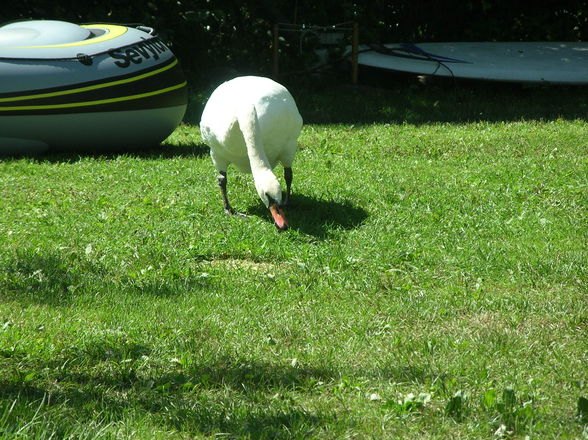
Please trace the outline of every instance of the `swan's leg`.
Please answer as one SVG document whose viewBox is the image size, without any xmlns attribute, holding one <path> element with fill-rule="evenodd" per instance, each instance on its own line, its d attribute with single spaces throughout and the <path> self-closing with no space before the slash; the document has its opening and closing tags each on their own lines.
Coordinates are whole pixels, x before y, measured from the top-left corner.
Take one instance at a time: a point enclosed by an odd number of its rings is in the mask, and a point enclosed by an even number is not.
<svg viewBox="0 0 588 440">
<path fill-rule="evenodd" d="M 291 194 L 291 189 L 293 177 L 292 166 L 297 148 L 297 142 L 295 138 L 289 142 L 284 149 L 280 158 L 280 162 L 282 163 L 284 170 L 284 177 L 286 185 L 286 193 L 284 201 L 284 205 L 288 204 Z"/>
<path fill-rule="evenodd" d="M 219 187 L 220 187 L 224 205 L 224 212 L 227 214 L 234 214 L 234 210 L 230 205 L 227 194 L 227 174 L 223 171 L 219 171 L 219 175 L 217 176 Z"/>
<path fill-rule="evenodd" d="M 228 199 L 227 192 L 227 173 L 224 171 L 219 171 L 219 175 L 217 176 L 219 187 L 220 187 L 223 200 L 224 208 L 224 213 L 231 215 L 235 215 L 243 217 L 247 217 L 245 214 L 239 213 L 235 211 L 231 206 Z"/>
<path fill-rule="evenodd" d="M 284 202 L 284 205 L 288 204 L 289 199 L 291 194 L 291 188 L 293 177 L 292 168 L 290 167 L 284 167 L 284 175 L 286 186 L 286 194 Z"/>
</svg>

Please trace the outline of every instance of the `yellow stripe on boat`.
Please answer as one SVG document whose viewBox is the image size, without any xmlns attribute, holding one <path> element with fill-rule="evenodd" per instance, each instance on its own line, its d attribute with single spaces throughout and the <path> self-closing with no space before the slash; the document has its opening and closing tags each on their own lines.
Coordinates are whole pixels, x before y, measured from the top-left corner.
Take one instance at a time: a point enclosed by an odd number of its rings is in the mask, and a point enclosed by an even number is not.
<svg viewBox="0 0 588 440">
<path fill-rule="evenodd" d="M 129 78 L 115 81 L 88 86 L 54 92 L 6 98 L 0 98 L 0 102 L 9 102 L 29 100 L 43 98 L 50 98 L 95 90 L 134 82 L 153 76 L 168 70 L 174 67 L 178 64 L 178 60 L 176 58 L 172 63 L 159 69 Z"/>
<path fill-rule="evenodd" d="M 62 109 L 80 107 L 87 107 L 106 104 L 128 101 L 136 100 L 158 95 L 183 88 L 187 85 L 187 80 L 177 85 L 154 91 L 145 93 L 121 97 L 82 102 L 49 105 L 29 106 L 5 107 L 0 107 L 0 112 L 5 111 L 20 111 L 43 110 Z"/>
</svg>

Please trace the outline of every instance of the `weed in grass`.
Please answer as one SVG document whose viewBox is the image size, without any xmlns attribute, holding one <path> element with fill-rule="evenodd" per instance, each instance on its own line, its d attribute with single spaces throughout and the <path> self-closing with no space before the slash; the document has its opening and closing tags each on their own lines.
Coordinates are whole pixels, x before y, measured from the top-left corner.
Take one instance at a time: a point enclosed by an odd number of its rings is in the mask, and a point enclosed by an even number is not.
<svg viewBox="0 0 588 440">
<path fill-rule="evenodd" d="M 453 395 L 447 403 L 445 409 L 445 413 L 449 416 L 453 418 L 457 421 L 461 421 L 463 420 L 467 410 L 468 395 L 461 390 L 459 390 Z"/>
<path fill-rule="evenodd" d="M 588 399 L 582 396 L 578 398 L 577 407 L 577 415 L 581 423 L 588 424 Z"/>
<path fill-rule="evenodd" d="M 500 434 L 500 436 L 518 434 L 525 432 L 533 423 L 536 416 L 536 412 L 532 399 L 524 400 L 517 398 L 515 390 L 509 386 L 503 389 L 501 400 L 497 398 L 495 389 L 490 389 L 485 392 L 483 397 L 482 404 L 485 409 L 491 413 L 496 413 L 495 421 L 497 430 Z"/>
<path fill-rule="evenodd" d="M 427 393 L 420 393 L 417 397 L 413 393 L 409 393 L 398 400 L 389 400 L 384 403 L 383 409 L 387 411 L 391 411 L 400 417 L 405 417 L 416 411 L 422 410 L 431 402 L 431 395 Z"/>
</svg>

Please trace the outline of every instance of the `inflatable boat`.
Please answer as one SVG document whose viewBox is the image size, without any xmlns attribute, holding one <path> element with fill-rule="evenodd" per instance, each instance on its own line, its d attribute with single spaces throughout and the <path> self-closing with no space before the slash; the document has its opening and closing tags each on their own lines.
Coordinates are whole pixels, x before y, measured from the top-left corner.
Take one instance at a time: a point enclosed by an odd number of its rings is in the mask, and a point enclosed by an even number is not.
<svg viewBox="0 0 588 440">
<path fill-rule="evenodd" d="M 134 149 L 156 145 L 169 136 L 181 121 L 187 107 L 187 83 L 177 60 L 169 48 L 148 28 L 106 24 L 79 25 L 60 21 L 45 20 L 17 22 L 0 27 L 0 154 L 36 153 L 51 149 L 70 151 L 95 151 L 120 149 Z"/>
</svg>

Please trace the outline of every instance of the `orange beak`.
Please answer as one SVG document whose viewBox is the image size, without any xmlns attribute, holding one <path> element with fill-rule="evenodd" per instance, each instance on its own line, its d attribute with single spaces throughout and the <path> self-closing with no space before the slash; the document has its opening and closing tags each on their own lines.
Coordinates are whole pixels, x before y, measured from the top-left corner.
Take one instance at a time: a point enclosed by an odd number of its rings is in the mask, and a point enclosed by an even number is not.
<svg viewBox="0 0 588 440">
<path fill-rule="evenodd" d="M 284 231 L 288 229 L 288 223 L 285 216 L 283 209 L 273 202 L 269 207 L 270 212 L 272 216 L 276 226 L 280 232 Z"/>
</svg>

